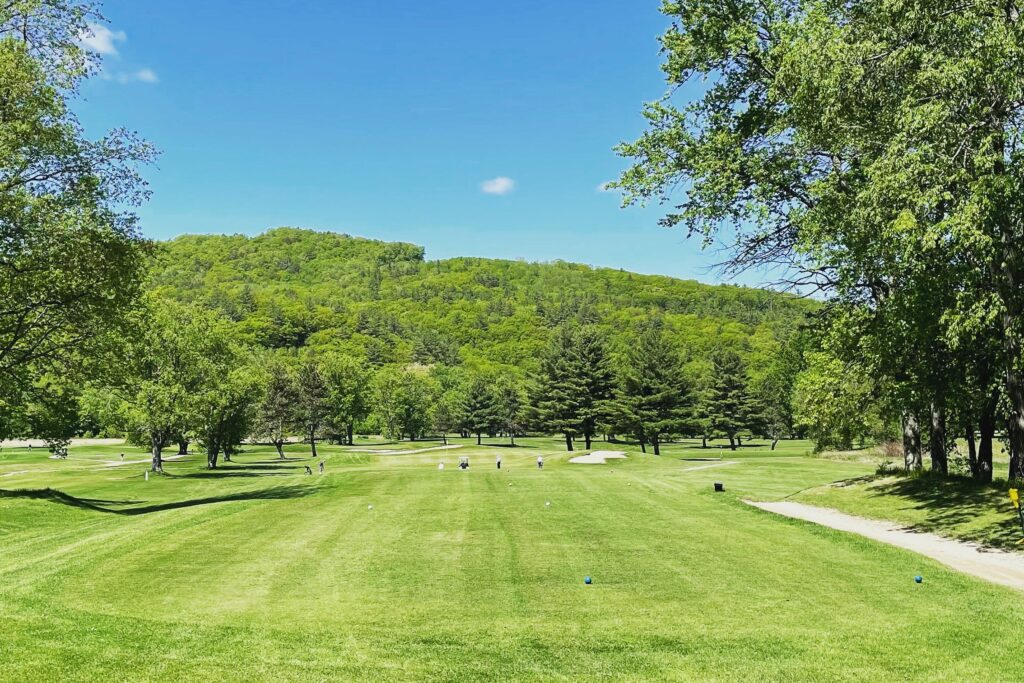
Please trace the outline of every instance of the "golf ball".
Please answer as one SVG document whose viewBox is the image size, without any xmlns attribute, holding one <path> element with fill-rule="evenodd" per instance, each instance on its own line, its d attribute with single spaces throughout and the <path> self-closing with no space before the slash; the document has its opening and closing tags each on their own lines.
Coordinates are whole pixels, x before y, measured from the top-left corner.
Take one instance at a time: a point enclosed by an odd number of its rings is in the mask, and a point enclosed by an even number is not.
<svg viewBox="0 0 1024 683">
<path fill-rule="evenodd" d="M 373 510 L 373 506 L 374 507 L 371 503 L 371 505 L 368 505 L 368 510 Z"/>
<path fill-rule="evenodd" d="M 548 501 L 545 503 L 546 507 L 550 507 L 552 502 Z"/>
</svg>

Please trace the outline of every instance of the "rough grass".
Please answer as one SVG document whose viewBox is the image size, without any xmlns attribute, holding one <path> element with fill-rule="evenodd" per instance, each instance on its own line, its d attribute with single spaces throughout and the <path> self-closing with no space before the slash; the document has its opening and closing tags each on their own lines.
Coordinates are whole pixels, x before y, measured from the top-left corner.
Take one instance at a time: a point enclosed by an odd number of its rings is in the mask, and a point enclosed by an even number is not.
<svg viewBox="0 0 1024 683">
<path fill-rule="evenodd" d="M 806 442 L 720 452 L 670 444 L 661 458 L 637 455 L 606 465 L 570 465 L 555 439 L 530 439 L 515 449 L 489 446 L 407 455 L 382 455 L 325 447 L 326 475 L 304 476 L 305 450 L 296 444 L 283 462 L 266 448 L 252 448 L 218 472 L 205 471 L 200 455 L 167 464 L 168 475 L 144 481 L 142 464 L 105 468 L 102 462 L 117 459 L 118 448 L 73 449 L 69 461 L 50 460 L 38 451 L 16 450 L 0 453 L 0 613 L 4 615 L 0 678 L 19 681 L 138 680 L 403 680 L 1020 681 L 1019 641 L 1024 595 L 964 576 L 916 555 L 853 536 L 770 515 L 742 504 L 740 497 L 776 498 L 873 471 L 870 465 L 809 458 Z M 453 468 L 461 454 L 472 457 L 468 473 Z M 726 482 L 726 494 L 711 491 L 715 480 Z M 539 452 L 547 459 L 543 472 L 533 465 Z M 504 469 L 493 469 L 500 449 Z"/>
</svg>

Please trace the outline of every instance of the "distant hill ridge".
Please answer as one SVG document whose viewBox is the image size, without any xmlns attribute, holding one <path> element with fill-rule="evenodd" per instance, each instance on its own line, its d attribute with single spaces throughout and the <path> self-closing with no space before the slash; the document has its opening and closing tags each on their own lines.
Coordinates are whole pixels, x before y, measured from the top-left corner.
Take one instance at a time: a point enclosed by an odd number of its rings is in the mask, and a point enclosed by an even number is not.
<svg viewBox="0 0 1024 683">
<path fill-rule="evenodd" d="M 700 357 L 713 344 L 725 343 L 755 354 L 786 336 L 816 303 L 778 292 L 733 285 L 717 285 L 564 262 L 539 263 L 483 258 L 456 258 L 429 262 L 423 247 L 295 228 L 277 228 L 258 235 L 185 235 L 163 243 L 150 285 L 164 295 L 220 309 L 255 343 L 272 348 L 327 346 L 364 354 L 374 363 L 411 362 L 531 367 L 551 328 L 571 320 L 603 326 L 614 343 L 625 343 L 632 326 L 653 314 L 661 315 L 676 332 L 680 345 Z"/>
</svg>

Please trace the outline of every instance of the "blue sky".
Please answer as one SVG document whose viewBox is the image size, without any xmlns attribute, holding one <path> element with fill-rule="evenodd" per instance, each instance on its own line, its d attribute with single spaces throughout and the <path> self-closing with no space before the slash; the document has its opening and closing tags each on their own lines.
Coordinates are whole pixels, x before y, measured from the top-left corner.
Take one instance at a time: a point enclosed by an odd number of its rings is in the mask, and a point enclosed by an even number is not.
<svg viewBox="0 0 1024 683">
<path fill-rule="evenodd" d="M 713 257 L 679 232 L 657 227 L 658 209 L 620 209 L 618 196 L 597 189 L 626 165 L 611 149 L 619 140 L 635 138 L 642 130 L 641 105 L 664 92 L 656 38 L 668 25 L 655 0 L 520 0 L 509 4 L 455 0 L 316 1 L 108 0 L 103 9 L 110 22 L 92 41 L 105 54 L 104 74 L 85 85 L 78 113 L 91 133 L 122 125 L 139 131 L 163 151 L 157 167 L 148 172 L 154 198 L 141 212 L 145 234 L 162 240 L 185 232 L 258 233 L 272 226 L 291 225 L 422 244 L 429 259 L 463 255 L 536 260 L 566 260 L 711 281 Z"/>
</svg>

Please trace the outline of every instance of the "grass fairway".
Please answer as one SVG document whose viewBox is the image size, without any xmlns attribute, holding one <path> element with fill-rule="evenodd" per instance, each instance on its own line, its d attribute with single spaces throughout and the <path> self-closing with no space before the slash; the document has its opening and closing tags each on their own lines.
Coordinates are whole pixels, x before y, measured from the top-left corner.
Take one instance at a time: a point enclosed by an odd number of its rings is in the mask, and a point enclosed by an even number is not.
<svg viewBox="0 0 1024 683">
<path fill-rule="evenodd" d="M 607 465 L 571 465 L 555 439 L 533 439 L 517 449 L 467 445 L 458 450 L 389 456 L 326 446 L 326 474 L 304 476 L 305 451 L 297 445 L 283 462 L 268 449 L 253 448 L 217 472 L 205 471 L 201 454 L 166 464 L 170 475 L 143 480 L 144 465 L 104 466 L 117 459 L 118 447 L 74 448 L 68 461 L 49 460 L 37 450 L 5 450 L 0 457 L 0 658 L 4 680 L 566 680 L 838 681 L 842 680 L 1012 681 L 1024 678 L 1019 646 L 1024 626 L 1024 595 L 970 578 L 914 554 L 748 508 L 740 497 L 773 498 L 874 470 L 870 464 L 802 457 L 808 444 L 789 444 L 774 453 L 760 447 L 722 454 L 731 465 L 691 460 L 709 452 L 669 445 L 661 458 L 636 454 Z M 473 460 L 467 473 L 453 467 L 462 454 Z M 726 482 L 726 494 L 712 492 L 714 480 Z M 533 465 L 539 453 L 547 459 L 543 472 Z M 423 448 L 431 443 L 385 447 Z M 493 468 L 499 451 L 505 467 Z M 128 461 L 146 457 L 131 450 Z"/>
</svg>

